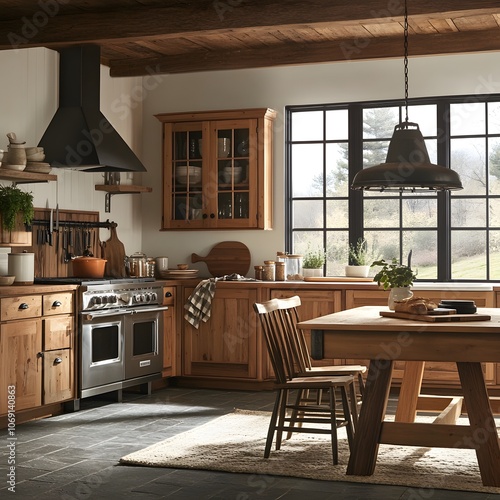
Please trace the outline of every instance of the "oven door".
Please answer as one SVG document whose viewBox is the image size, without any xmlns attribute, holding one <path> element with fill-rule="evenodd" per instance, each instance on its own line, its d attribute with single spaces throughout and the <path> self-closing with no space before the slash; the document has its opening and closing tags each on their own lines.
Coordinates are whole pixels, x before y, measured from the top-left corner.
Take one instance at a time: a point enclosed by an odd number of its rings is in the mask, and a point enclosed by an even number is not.
<svg viewBox="0 0 500 500">
<path fill-rule="evenodd" d="M 156 373 L 161 374 L 163 363 L 163 350 L 164 324 L 163 317 L 164 311 L 169 308 L 165 306 L 156 306 L 148 307 L 146 306 L 142 308 L 137 308 L 124 318 L 125 332 L 125 348 L 124 352 L 125 366 L 125 378 L 126 380 Z"/>
<path fill-rule="evenodd" d="M 84 390 L 120 381 L 124 379 L 124 312 L 119 310 L 113 310 L 104 312 L 88 313 L 82 313 L 81 318 L 80 390 Z"/>
</svg>

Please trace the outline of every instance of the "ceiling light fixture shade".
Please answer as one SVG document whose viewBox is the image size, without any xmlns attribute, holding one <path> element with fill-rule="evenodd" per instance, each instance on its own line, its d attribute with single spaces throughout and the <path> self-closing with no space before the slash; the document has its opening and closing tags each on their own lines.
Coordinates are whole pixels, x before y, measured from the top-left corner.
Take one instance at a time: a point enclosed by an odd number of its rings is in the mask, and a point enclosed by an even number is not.
<svg viewBox="0 0 500 500">
<path fill-rule="evenodd" d="M 364 168 L 355 175 L 351 186 L 352 190 L 400 191 L 458 190 L 463 188 L 459 174 L 450 168 L 430 163 L 429 157 L 423 136 L 417 123 L 408 122 L 408 25 L 407 4 L 405 0 L 404 9 L 404 65 L 405 87 L 405 104 L 406 116 L 405 121 L 395 126 L 388 150 L 386 162 L 372 167 Z"/>
<path fill-rule="evenodd" d="M 463 188 L 459 175 L 451 169 L 431 163 L 424 140 L 417 123 L 404 122 L 395 126 L 394 131 L 388 150 L 386 162 L 375 166 L 364 169 L 357 173 L 353 181 L 351 188 L 355 190 L 398 191 L 408 190 L 413 192 L 424 190 L 458 190 Z"/>
</svg>

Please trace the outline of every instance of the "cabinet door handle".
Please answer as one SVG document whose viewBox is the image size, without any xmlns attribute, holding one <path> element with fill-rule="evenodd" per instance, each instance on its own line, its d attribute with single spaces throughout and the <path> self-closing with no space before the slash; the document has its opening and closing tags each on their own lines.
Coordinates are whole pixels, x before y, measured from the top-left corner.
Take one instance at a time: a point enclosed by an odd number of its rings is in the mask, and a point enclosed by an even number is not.
<svg viewBox="0 0 500 500">
<path fill-rule="evenodd" d="M 205 213 L 203 213 L 202 217 L 203 219 L 207 219 L 208 215 Z"/>
<path fill-rule="evenodd" d="M 53 302 L 52 307 L 59 307 L 63 304 L 59 301 L 57 300 Z"/>
<path fill-rule="evenodd" d="M 166 292 L 165 295 L 165 297 L 172 297 L 172 293 L 170 292 Z"/>
<path fill-rule="evenodd" d="M 63 360 L 61 359 L 63 358 L 57 357 L 54 360 L 54 365 L 56 365 L 62 363 Z"/>
<path fill-rule="evenodd" d="M 214 219 L 215 218 L 215 214 L 213 213 L 211 213 L 210 216 L 211 219 Z"/>
<path fill-rule="evenodd" d="M 23 310 L 25 310 L 29 308 L 29 305 L 26 303 L 22 303 L 20 304 L 18 309 Z"/>
</svg>

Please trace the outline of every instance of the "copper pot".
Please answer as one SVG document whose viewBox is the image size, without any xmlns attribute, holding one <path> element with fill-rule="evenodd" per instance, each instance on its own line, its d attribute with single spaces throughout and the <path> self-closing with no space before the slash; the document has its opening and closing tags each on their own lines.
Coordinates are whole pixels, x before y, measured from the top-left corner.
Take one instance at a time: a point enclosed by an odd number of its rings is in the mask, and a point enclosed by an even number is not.
<svg viewBox="0 0 500 500">
<path fill-rule="evenodd" d="M 73 272 L 73 277 L 86 278 L 101 278 L 104 276 L 105 266 L 107 260 L 98 258 L 90 257 L 79 257 L 72 260 Z"/>
</svg>

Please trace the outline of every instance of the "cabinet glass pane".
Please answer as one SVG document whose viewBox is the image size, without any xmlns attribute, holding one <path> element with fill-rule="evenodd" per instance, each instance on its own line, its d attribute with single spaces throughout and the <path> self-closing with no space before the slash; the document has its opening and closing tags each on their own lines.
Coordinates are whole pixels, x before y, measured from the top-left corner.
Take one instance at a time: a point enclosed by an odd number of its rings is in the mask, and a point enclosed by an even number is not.
<svg viewBox="0 0 500 500">
<path fill-rule="evenodd" d="M 201 193 L 189 194 L 179 194 L 173 197 L 173 201 L 174 205 L 173 208 L 174 220 L 197 220 L 202 218 L 202 194 Z"/>
<path fill-rule="evenodd" d="M 201 193 L 202 181 L 202 130 L 177 131 L 173 133 L 172 150 L 172 212 L 174 220 L 189 220 L 200 219 L 202 216 L 202 197 Z"/>
</svg>

